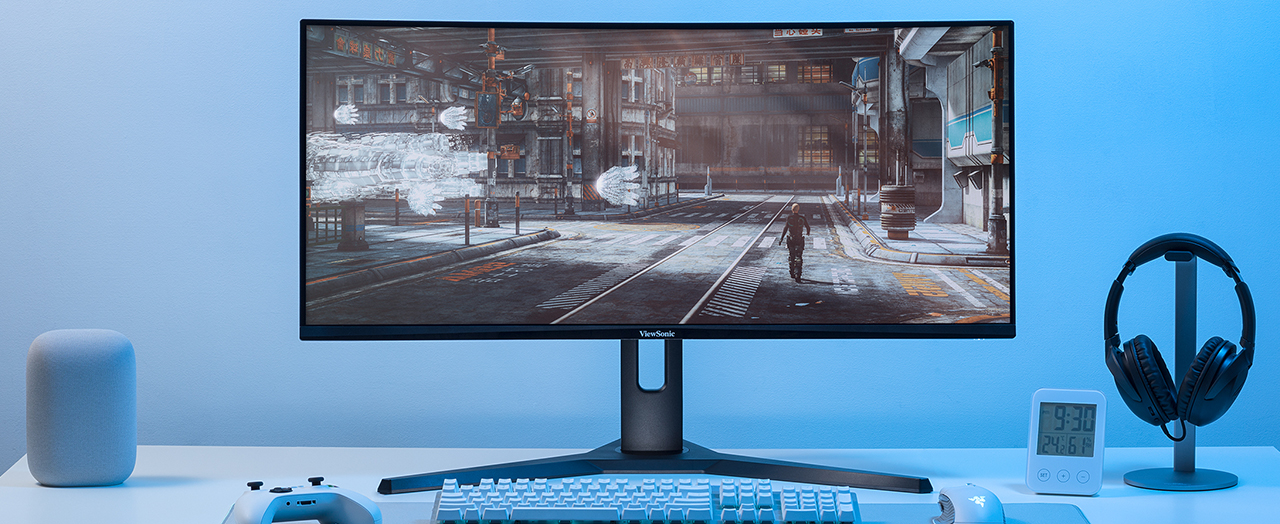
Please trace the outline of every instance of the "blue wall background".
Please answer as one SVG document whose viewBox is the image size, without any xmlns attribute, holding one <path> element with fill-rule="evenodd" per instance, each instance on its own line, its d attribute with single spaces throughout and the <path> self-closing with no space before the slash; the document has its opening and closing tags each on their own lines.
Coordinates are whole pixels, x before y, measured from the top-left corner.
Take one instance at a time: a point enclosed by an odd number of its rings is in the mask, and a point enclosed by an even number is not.
<svg viewBox="0 0 1280 524">
<path fill-rule="evenodd" d="M 1241 398 L 1225 418 L 1199 432 L 1202 445 L 1280 445 L 1280 414 L 1271 404 L 1280 392 L 1275 231 L 1277 83 L 1280 14 L 1265 2 L 1079 2 L 1015 5 L 1005 2 L 827 2 L 807 0 L 726 4 L 712 0 L 640 2 L 264 2 L 240 0 L 199 4 L 129 0 L 110 3 L 7 2 L 5 50 L 0 53 L 0 247 L 0 465 L 9 466 L 25 452 L 25 357 L 31 341 L 46 329 L 108 327 L 130 336 L 138 352 L 139 443 L 291 446 L 592 447 L 617 437 L 618 423 L 617 342 L 522 342 L 301 343 L 297 335 L 298 19 L 309 18 L 625 21 L 759 21 L 1009 19 L 1016 21 L 1017 155 L 1016 204 L 1018 338 L 1010 340 L 751 342 L 694 341 L 686 344 L 686 437 L 711 447 L 1024 447 L 1030 396 L 1039 387 L 1093 388 L 1106 392 L 1111 404 L 1108 445 L 1167 446 L 1162 434 L 1125 411 L 1103 363 L 1100 327 L 1105 293 L 1125 257 L 1144 240 L 1170 231 L 1189 231 L 1214 239 L 1236 258 L 1258 301 L 1260 353 Z M 1172 350 L 1172 267 L 1162 263 L 1145 267 L 1130 279 L 1120 322 L 1126 338 L 1143 331 Z M 1237 308 L 1226 276 L 1202 263 L 1199 338 L 1240 336 Z"/>
</svg>

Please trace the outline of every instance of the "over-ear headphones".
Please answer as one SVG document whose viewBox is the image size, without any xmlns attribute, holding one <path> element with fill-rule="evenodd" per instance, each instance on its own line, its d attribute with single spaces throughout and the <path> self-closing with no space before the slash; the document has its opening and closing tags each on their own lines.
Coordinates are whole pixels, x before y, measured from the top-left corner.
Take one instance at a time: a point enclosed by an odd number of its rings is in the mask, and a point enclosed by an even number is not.
<svg viewBox="0 0 1280 524">
<path fill-rule="evenodd" d="M 1239 394 L 1253 360 L 1255 329 L 1255 310 L 1249 289 L 1239 276 L 1239 270 L 1227 253 L 1214 243 L 1200 236 L 1184 233 L 1173 233 L 1157 237 L 1140 246 L 1129 258 L 1110 290 L 1104 311 L 1104 332 L 1107 365 L 1125 402 L 1138 417 L 1154 425 L 1161 426 L 1178 419 L 1196 426 L 1202 426 L 1217 420 L 1227 411 Z M 1165 362 L 1151 339 L 1142 334 L 1121 345 L 1117 324 L 1117 312 L 1125 278 L 1141 265 L 1173 251 L 1188 252 L 1221 268 L 1234 282 L 1241 309 L 1243 328 L 1239 341 L 1240 350 L 1231 342 L 1215 336 L 1204 343 L 1176 390 Z"/>
</svg>

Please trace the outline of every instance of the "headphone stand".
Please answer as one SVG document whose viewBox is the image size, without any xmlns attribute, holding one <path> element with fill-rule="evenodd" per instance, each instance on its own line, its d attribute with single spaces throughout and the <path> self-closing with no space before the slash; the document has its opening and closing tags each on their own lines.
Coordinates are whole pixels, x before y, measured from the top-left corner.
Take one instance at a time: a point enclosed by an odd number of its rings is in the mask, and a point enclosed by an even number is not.
<svg viewBox="0 0 1280 524">
<path fill-rule="evenodd" d="M 1185 425 L 1185 439 L 1174 443 L 1174 466 L 1170 468 L 1156 468 L 1131 471 L 1124 476 L 1125 483 L 1140 488 L 1168 491 L 1205 491 L 1229 488 L 1238 485 L 1238 476 L 1227 472 L 1196 468 L 1195 463 L 1195 425 Z M 1168 251 L 1164 258 L 1175 263 L 1175 376 L 1184 376 L 1196 357 L 1197 258 L 1193 253 L 1185 251 Z"/>
</svg>

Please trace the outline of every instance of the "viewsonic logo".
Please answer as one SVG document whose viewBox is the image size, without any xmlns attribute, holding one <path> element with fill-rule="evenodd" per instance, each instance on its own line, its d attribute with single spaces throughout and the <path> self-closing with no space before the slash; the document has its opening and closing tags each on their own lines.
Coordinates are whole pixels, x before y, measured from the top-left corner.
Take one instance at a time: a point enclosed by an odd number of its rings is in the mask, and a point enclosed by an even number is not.
<svg viewBox="0 0 1280 524">
<path fill-rule="evenodd" d="M 981 507 L 985 507 L 985 496 L 975 496 L 968 499 Z"/>
<path fill-rule="evenodd" d="M 645 338 L 675 338 L 675 331 L 651 331 L 641 330 L 640 335 Z"/>
</svg>

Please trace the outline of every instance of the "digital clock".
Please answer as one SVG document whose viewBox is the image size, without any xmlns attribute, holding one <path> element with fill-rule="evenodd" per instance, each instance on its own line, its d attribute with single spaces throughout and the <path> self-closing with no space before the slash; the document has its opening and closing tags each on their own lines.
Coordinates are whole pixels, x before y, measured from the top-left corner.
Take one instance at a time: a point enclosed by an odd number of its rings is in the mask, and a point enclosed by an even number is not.
<svg viewBox="0 0 1280 524">
<path fill-rule="evenodd" d="M 1027 485 L 1033 492 L 1050 494 L 1094 495 L 1101 489 L 1105 422 L 1105 397 L 1101 392 L 1090 390 L 1040 389 L 1033 394 L 1028 447 Z"/>
</svg>

